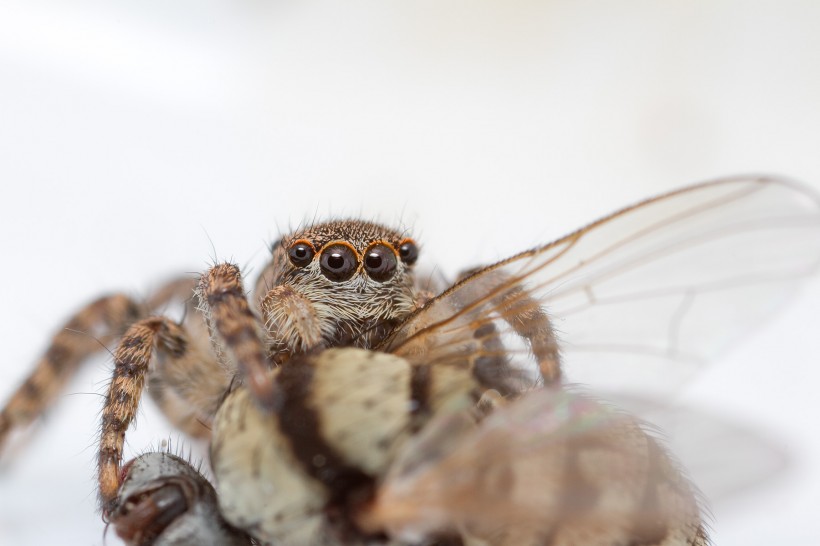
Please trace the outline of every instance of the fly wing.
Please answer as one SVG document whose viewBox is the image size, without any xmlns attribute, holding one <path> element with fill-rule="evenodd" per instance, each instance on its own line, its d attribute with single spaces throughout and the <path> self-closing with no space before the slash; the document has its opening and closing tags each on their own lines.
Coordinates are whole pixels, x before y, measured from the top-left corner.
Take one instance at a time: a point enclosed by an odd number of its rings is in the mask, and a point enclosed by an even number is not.
<svg viewBox="0 0 820 546">
<path fill-rule="evenodd" d="M 438 415 L 403 449 L 378 489 L 373 504 L 361 519 L 366 528 L 385 530 L 389 535 L 407 540 L 449 532 L 475 538 L 483 545 L 529 544 L 551 536 L 550 544 L 623 544 L 636 542 L 674 545 L 706 543 L 694 490 L 659 446 L 634 419 L 587 397 L 560 389 L 543 388 L 532 391 L 476 423 L 465 413 Z"/>
<path fill-rule="evenodd" d="M 816 272 L 820 259 L 820 196 L 789 180 L 769 177 L 739 177 L 708 182 L 656 197 L 619 211 L 554 242 L 478 270 L 439 295 L 400 326 L 381 348 L 410 359 L 432 363 L 466 357 L 512 355 L 512 368 L 531 366 L 533 357 L 549 359 L 550 343 L 560 348 L 567 379 L 600 389 L 656 396 L 683 381 L 689 373 L 718 354 L 770 314 L 797 286 L 796 280 Z M 504 347 L 487 342 L 489 335 L 506 337 Z"/>
<path fill-rule="evenodd" d="M 720 504 L 753 490 L 758 495 L 776 483 L 794 463 L 790 448 L 760 427 L 698 404 L 669 404 L 668 400 L 653 400 L 619 396 L 615 403 L 618 408 L 638 417 L 670 450 L 681 463 L 692 480 L 714 508 L 719 508 Z"/>
</svg>

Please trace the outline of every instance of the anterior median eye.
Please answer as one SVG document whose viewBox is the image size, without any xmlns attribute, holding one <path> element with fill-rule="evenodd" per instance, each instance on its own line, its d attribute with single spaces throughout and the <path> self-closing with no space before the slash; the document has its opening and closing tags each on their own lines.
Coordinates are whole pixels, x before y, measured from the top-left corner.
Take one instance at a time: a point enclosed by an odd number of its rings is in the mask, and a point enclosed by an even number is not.
<svg viewBox="0 0 820 546">
<path fill-rule="evenodd" d="M 379 282 L 384 282 L 392 277 L 397 265 L 397 259 L 395 251 L 382 244 L 377 244 L 368 249 L 365 253 L 364 262 L 364 267 L 371 278 Z"/>
<path fill-rule="evenodd" d="M 315 252 L 311 244 L 307 241 L 297 241 L 292 244 L 288 251 L 289 258 L 292 264 L 297 267 L 305 267 L 311 262 L 315 254 Z"/>
<path fill-rule="evenodd" d="M 353 249 L 346 245 L 340 244 L 334 244 L 322 249 L 320 257 L 320 264 L 323 274 L 332 281 L 339 282 L 347 280 L 352 277 L 358 267 L 358 262 L 357 257 Z"/>
</svg>

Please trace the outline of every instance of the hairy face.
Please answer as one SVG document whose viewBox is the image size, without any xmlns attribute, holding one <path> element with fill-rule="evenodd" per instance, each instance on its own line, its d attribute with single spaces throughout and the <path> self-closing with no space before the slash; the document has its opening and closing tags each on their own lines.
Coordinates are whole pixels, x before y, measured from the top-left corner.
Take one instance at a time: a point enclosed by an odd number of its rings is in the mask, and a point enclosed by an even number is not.
<svg viewBox="0 0 820 546">
<path fill-rule="evenodd" d="M 273 249 L 272 262 L 262 275 L 257 286 L 258 293 L 263 294 L 260 305 L 274 352 L 301 353 L 317 347 L 344 345 L 372 347 L 416 308 L 412 267 L 419 255 L 415 242 L 403 233 L 378 224 L 356 220 L 344 220 L 316 224 L 283 237 Z"/>
</svg>

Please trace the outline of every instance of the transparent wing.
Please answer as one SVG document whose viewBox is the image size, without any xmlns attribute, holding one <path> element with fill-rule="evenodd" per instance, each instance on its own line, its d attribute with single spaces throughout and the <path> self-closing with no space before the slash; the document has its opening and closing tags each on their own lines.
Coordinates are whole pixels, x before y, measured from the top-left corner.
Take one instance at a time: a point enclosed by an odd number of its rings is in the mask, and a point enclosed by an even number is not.
<svg viewBox="0 0 820 546">
<path fill-rule="evenodd" d="M 820 262 L 820 198 L 807 188 L 787 180 L 768 177 L 742 177 L 714 181 L 678 190 L 628 207 L 556 241 L 479 270 L 439 295 L 406 321 L 381 348 L 409 358 L 432 363 L 444 360 L 512 355 L 513 367 L 531 367 L 533 354 L 543 370 L 549 367 L 551 344 L 557 339 L 568 380 L 603 390 L 658 395 L 681 383 L 692 371 L 721 352 L 773 312 L 798 285 L 797 280 L 815 272 Z M 504 348 L 488 341 L 490 336 L 505 336 Z"/>
<path fill-rule="evenodd" d="M 764 490 L 778 481 L 793 464 L 792 455 L 788 447 L 763 430 L 701 406 L 668 404 L 663 401 L 620 397 L 617 403 L 618 409 L 626 409 L 649 426 L 653 434 L 659 438 L 681 464 L 711 506 L 716 507 L 722 502 L 753 490 Z"/>
</svg>

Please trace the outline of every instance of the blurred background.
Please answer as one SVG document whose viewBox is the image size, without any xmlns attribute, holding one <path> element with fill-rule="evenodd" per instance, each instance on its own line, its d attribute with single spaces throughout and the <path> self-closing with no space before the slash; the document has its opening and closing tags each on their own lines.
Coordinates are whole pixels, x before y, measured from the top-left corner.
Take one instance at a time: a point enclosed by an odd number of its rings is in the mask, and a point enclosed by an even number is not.
<svg viewBox="0 0 820 546">
<path fill-rule="evenodd" d="M 304 2 L 282 1 L 71 2 L 4 0 L 0 6 L 0 284 L 3 288 L 0 400 L 5 400 L 67 315 L 100 292 L 120 290 L 139 296 L 173 274 L 203 270 L 215 259 L 234 259 L 253 275 L 275 235 L 306 219 L 351 215 L 405 225 L 423 244 L 424 259 L 448 274 L 552 239 L 630 202 L 691 182 L 745 172 L 780 173 L 820 188 L 820 3 L 794 0 L 627 1 L 536 1 Z M 761 485 L 712 502 L 716 545 L 816 544 L 820 537 L 820 466 L 818 373 L 820 288 L 814 281 L 791 306 L 730 355 L 699 376 L 684 393 L 685 403 L 749 426 L 790 455 L 790 468 Z M 94 466 L 97 419 L 110 362 L 100 357 L 85 369 L 24 447 L 0 465 L 0 544 L 119 544 L 112 530 L 105 539 L 95 504 Z M 176 435 L 146 402 L 126 448 L 131 456 Z"/>
</svg>

